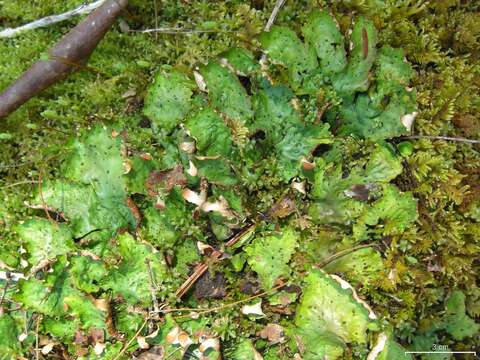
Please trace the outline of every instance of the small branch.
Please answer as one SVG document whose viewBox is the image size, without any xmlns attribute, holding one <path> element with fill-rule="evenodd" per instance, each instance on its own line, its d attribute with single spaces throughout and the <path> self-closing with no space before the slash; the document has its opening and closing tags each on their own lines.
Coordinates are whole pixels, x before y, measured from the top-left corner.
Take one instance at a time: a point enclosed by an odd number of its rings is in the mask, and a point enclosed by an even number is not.
<svg viewBox="0 0 480 360">
<path fill-rule="evenodd" d="M 6 38 L 13 37 L 25 31 L 32 30 L 37 28 L 44 27 L 60 22 L 67 20 L 78 15 L 87 14 L 91 12 L 102 5 L 106 0 L 100 0 L 89 4 L 83 4 L 74 9 L 61 14 L 48 16 L 34 21 L 16 28 L 7 28 L 1 31 L 0 32 L 0 38 Z"/>
<path fill-rule="evenodd" d="M 43 196 L 42 183 L 42 176 L 41 172 L 39 172 L 38 181 L 38 189 L 42 205 L 45 213 L 48 219 L 51 223 L 56 223 L 51 217 L 49 212 L 45 201 Z"/>
<path fill-rule="evenodd" d="M 202 275 L 208 270 L 208 266 L 205 262 L 196 266 L 193 273 L 177 290 L 175 294 L 178 298 L 182 298 L 185 294 Z M 237 243 L 242 237 L 251 231 L 255 228 L 254 224 L 248 225 L 237 234 L 232 237 L 225 245 L 226 248 L 231 247 Z M 222 252 L 218 251 L 214 251 L 209 257 L 214 260 L 218 260 L 222 256 Z"/>
<path fill-rule="evenodd" d="M 404 136 L 400 138 L 405 139 L 421 139 L 440 140 L 451 141 L 468 143 L 475 144 L 480 144 L 480 140 L 463 138 L 457 137 L 439 136 L 419 135 L 413 135 L 411 136 Z"/>
<path fill-rule="evenodd" d="M 29 184 L 37 184 L 38 182 L 39 181 L 31 180 L 24 180 L 26 181 L 22 181 L 6 185 L 5 185 L 1 187 L 0 188 L 5 189 L 18 186 L 20 185 Z"/>
<path fill-rule="evenodd" d="M 280 10 L 286 1 L 287 0 L 277 0 L 270 16 L 264 29 L 264 30 L 268 32 L 270 30 L 274 23 L 277 17 Z"/>
<path fill-rule="evenodd" d="M 252 300 L 272 293 L 277 291 L 281 288 L 287 285 L 284 283 L 276 286 L 271 289 L 258 294 L 236 301 L 223 305 L 203 310 L 196 309 L 196 315 L 202 315 L 204 314 L 222 310 L 231 307 L 235 306 L 242 303 L 251 301 Z M 181 318 L 188 318 L 193 316 L 190 314 L 175 316 L 176 319 Z M 184 309 L 172 309 L 172 311 L 184 311 Z"/>
<path fill-rule="evenodd" d="M 140 30 L 129 30 L 129 32 L 136 33 L 154 33 L 159 34 L 157 33 L 170 34 L 181 34 L 204 33 L 232 33 L 237 31 L 229 30 L 205 30 L 189 29 L 175 28 L 165 27 L 163 28 L 156 28 Z"/>
<path fill-rule="evenodd" d="M 373 244 L 362 244 L 364 245 L 359 245 L 351 248 L 345 249 L 334 254 L 330 256 L 323 260 L 318 264 L 314 267 L 320 268 L 324 267 L 333 261 L 344 256 L 354 252 L 358 250 L 371 247 L 375 247 L 377 245 Z"/>
<path fill-rule="evenodd" d="M 50 59 L 37 61 L 16 81 L 0 94 L 0 118 L 5 117 L 31 98 L 55 83 L 65 78 L 85 64 L 100 41 L 127 5 L 129 0 L 106 0 L 105 2 L 62 38 L 49 52 Z"/>
<path fill-rule="evenodd" d="M 1 307 L 5 298 L 10 282 L 9 284 L 9 279 L 7 279 L 5 283 L 4 290 L 3 288 L 2 294 L 0 300 L 0 310 L 1 308 Z M 1 309 L 0 311 L 1 313 Z"/>
<path fill-rule="evenodd" d="M 153 0 L 154 4 L 155 21 L 155 28 L 156 28 L 160 27 L 158 25 L 158 9 L 157 0 Z M 158 39 L 158 33 L 155 33 L 156 39 Z"/>
<path fill-rule="evenodd" d="M 155 282 L 153 272 L 150 264 L 150 260 L 146 258 L 146 264 L 148 269 L 150 285 L 150 288 L 152 300 L 154 307 L 154 312 L 157 313 L 161 310 L 159 310 L 159 305 L 156 294 L 158 288 L 156 283 Z"/>
<path fill-rule="evenodd" d="M 143 323 L 139 328 L 133 337 L 122 347 L 121 351 L 117 354 L 113 360 L 116 360 L 120 359 L 125 352 L 133 341 L 134 341 L 144 328 L 146 325 L 148 321 L 148 319 L 143 322 Z"/>
</svg>

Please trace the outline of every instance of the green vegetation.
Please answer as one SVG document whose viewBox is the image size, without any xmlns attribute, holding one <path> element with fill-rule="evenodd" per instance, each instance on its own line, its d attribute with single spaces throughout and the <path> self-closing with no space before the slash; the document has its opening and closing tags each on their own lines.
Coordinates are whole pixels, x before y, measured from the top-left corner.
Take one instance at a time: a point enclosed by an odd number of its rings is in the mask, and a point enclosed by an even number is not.
<svg viewBox="0 0 480 360">
<path fill-rule="evenodd" d="M 0 123 L 0 184 L 3 202 L 0 212 L 0 270 L 6 279 L 0 280 L 0 358 L 66 357 L 88 359 L 113 359 L 148 356 L 173 359 L 295 359 L 400 359 L 406 350 L 473 350 L 480 342 L 479 236 L 480 232 L 479 144 L 401 138 L 411 133 L 479 138 L 480 8 L 473 2 L 442 1 L 425 3 L 406 0 L 287 1 L 270 32 L 261 32 L 273 8 L 273 1 L 223 1 L 213 6 L 207 1 L 194 0 L 182 4 L 172 1 L 158 2 L 160 12 L 154 16 L 154 2 L 132 1 L 123 20 L 134 30 L 158 26 L 194 30 L 175 34 L 144 34 L 113 29 L 100 44 L 86 68 L 32 100 Z M 78 20 L 73 20 L 0 41 L 0 88 L 6 87 Z M 79 5 L 77 0 L 51 4 L 20 0 L 0 2 L 1 26 L 14 26 Z M 181 299 L 175 293 L 201 261 L 210 268 Z M 248 227 L 247 233 L 232 247 L 226 242 Z M 450 355 L 424 355 L 422 359 L 446 358 Z M 223 254 L 211 258 L 212 247 Z"/>
</svg>

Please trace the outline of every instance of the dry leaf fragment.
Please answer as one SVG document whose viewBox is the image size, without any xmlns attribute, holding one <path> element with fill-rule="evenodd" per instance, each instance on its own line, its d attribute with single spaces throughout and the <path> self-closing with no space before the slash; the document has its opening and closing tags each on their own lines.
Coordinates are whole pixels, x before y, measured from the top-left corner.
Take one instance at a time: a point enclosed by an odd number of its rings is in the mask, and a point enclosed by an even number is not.
<svg viewBox="0 0 480 360">
<path fill-rule="evenodd" d="M 284 335 L 284 331 L 283 327 L 277 324 L 272 323 L 268 323 L 257 335 L 264 339 L 268 340 L 270 345 L 272 345 L 280 343 L 284 341 L 285 340 Z"/>
<path fill-rule="evenodd" d="M 260 299 L 260 301 L 252 305 L 246 305 L 242 306 L 241 311 L 244 315 L 250 315 L 261 316 L 265 316 L 265 314 L 263 313 L 261 305 L 262 305 L 262 301 Z"/>
<path fill-rule="evenodd" d="M 55 344 L 54 342 L 49 342 L 49 343 L 42 347 L 41 353 L 44 355 L 45 355 L 51 352 Z"/>
</svg>

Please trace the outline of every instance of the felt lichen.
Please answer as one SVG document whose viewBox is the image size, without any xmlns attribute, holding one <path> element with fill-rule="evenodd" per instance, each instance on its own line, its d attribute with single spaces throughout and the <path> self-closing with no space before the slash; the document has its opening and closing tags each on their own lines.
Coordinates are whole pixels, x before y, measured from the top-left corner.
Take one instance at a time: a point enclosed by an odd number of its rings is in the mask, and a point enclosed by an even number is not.
<svg viewBox="0 0 480 360">
<path fill-rule="evenodd" d="M 2 192 L 4 201 L 0 214 L 0 286 L 0 353 L 9 356 L 35 357 L 36 336 L 41 344 L 53 344 L 47 355 L 114 359 L 119 356 L 189 358 L 261 359 L 328 358 L 351 359 L 397 359 L 407 350 L 425 351 L 437 345 L 469 351 L 478 343 L 478 250 L 479 246 L 478 145 L 397 137 L 410 134 L 445 135 L 478 138 L 480 106 L 477 99 L 479 70 L 477 4 L 453 1 L 431 2 L 359 0 L 286 2 L 270 31 L 261 33 L 274 1 L 220 2 L 214 7 L 195 0 L 184 6 L 167 0 L 156 15 L 152 3 L 133 0 L 124 20 L 134 30 L 158 25 L 186 29 L 187 34 L 146 34 L 112 30 L 93 55 L 88 67 L 25 105 L 0 125 Z M 0 86 L 4 88 L 76 21 L 71 21 L 0 42 Z M 78 5 L 75 1 L 44 4 L 20 1 L 0 3 L 4 23 L 9 27 Z M 209 271 L 180 300 L 174 293 L 202 261 Z M 260 304 L 261 297 L 262 318 L 242 313 L 241 306 Z M 283 330 L 274 344 L 265 329 L 267 323 Z M 248 232 L 233 247 L 226 245 L 248 227 Z M 7 279 L 7 272 L 24 277 Z M 203 294 L 223 294 L 218 299 Z M 210 258 L 213 249 L 222 255 Z"/>
</svg>

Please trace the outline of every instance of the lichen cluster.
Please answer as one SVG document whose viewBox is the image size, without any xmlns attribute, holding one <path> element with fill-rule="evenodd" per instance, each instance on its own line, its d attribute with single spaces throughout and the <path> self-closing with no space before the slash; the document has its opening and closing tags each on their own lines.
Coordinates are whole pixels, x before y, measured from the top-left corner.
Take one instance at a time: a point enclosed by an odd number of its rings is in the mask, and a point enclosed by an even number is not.
<svg viewBox="0 0 480 360">
<path fill-rule="evenodd" d="M 404 351 L 437 349 L 474 350 L 479 341 L 480 291 L 477 286 L 480 216 L 478 145 L 420 139 L 405 141 L 401 135 L 418 134 L 479 137 L 479 7 L 473 3 L 363 0 L 347 0 L 327 4 L 322 1 L 287 2 L 270 31 L 261 32 L 273 2 L 220 2 L 215 7 L 199 0 L 180 6 L 175 2 L 164 2 L 157 20 L 151 14 L 152 4 L 133 1 L 125 20 L 132 28 L 160 24 L 212 32 L 154 36 L 113 30 L 97 49 L 88 68 L 30 102 L 5 121 L 0 127 L 2 190 L 6 197 L 0 215 L 1 269 L 24 274 L 26 279 L 3 281 L 0 322 L 0 355 L 34 357 L 37 342 L 49 355 L 113 359 L 130 354 L 173 358 L 244 359 L 394 359 L 405 358 Z M 68 24 L 0 41 L 1 88 L 17 76 Z M 74 6 L 76 2 L 40 7 L 18 1 L 0 5 L 7 26 Z M 181 300 L 174 293 L 200 261 L 209 264 L 209 270 Z M 159 304 L 197 309 L 157 315 Z M 225 247 L 227 241 L 245 229 L 249 229 L 234 247 Z M 227 305 L 265 291 L 263 296 L 235 306 Z M 224 252 L 220 260 L 208 259 L 212 247 Z"/>
</svg>

